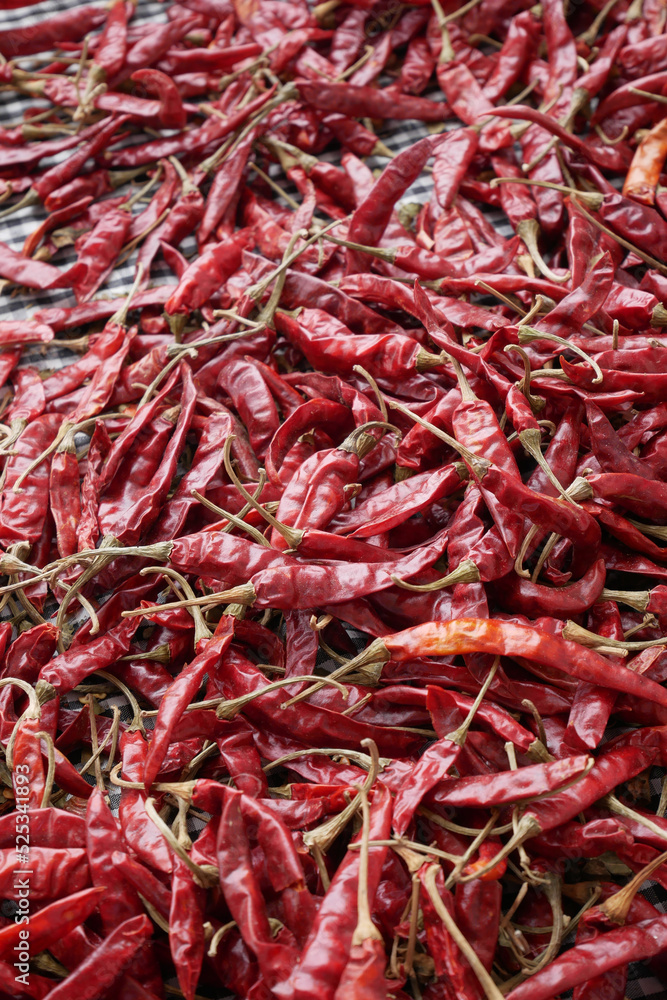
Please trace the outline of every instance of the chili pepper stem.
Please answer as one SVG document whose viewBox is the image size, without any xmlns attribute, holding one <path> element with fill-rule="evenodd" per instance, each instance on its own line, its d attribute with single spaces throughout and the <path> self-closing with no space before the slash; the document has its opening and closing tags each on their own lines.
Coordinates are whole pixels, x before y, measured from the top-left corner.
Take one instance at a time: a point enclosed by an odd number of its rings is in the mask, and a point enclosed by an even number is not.
<svg viewBox="0 0 667 1000">
<path fill-rule="evenodd" d="M 654 859 L 642 869 L 621 889 L 598 907 L 608 918 L 611 922 L 621 925 L 625 923 L 632 901 L 642 886 L 659 867 L 667 861 L 667 850 Z"/>
<path fill-rule="evenodd" d="M 358 766 L 368 771 L 373 766 L 373 758 L 367 754 L 356 751 L 345 750 L 338 748 L 310 748 L 305 750 L 297 751 L 284 755 L 264 766 L 263 770 L 266 774 L 277 767 L 281 767 L 285 763 L 310 755 L 320 755 L 334 757 L 342 755 Z M 378 757 L 378 767 L 379 773 L 392 762 L 392 758 Z"/>
<path fill-rule="evenodd" d="M 28 422 L 25 418 L 12 418 L 7 435 L 3 440 L 0 449 L 0 456 L 6 456 L 15 455 L 17 452 L 14 446 L 27 426 Z"/>
<path fill-rule="evenodd" d="M 196 490 L 192 490 L 191 495 L 197 499 L 202 505 L 212 512 L 229 521 L 229 527 L 235 527 L 246 532 L 257 544 L 270 548 L 271 544 L 265 536 L 255 527 L 246 523 L 242 518 L 229 512 L 215 504 L 202 495 Z"/>
<path fill-rule="evenodd" d="M 197 598 L 154 605 L 149 607 L 136 609 L 122 612 L 121 617 L 126 618 L 138 616 L 146 616 L 168 610 L 198 606 L 217 605 L 232 602 L 250 606 L 256 602 L 256 594 L 251 584 L 244 584 L 226 591 L 213 593 Z"/>
<path fill-rule="evenodd" d="M 591 500 L 594 496 L 593 489 L 586 479 L 582 477 L 577 477 L 568 488 L 567 492 L 570 499 L 577 501 L 584 500 Z"/>
<path fill-rule="evenodd" d="M 583 32 L 577 37 L 577 41 L 581 42 L 592 48 L 604 22 L 613 8 L 620 0 L 607 0 L 607 1 L 597 15 L 588 29 Z"/>
<path fill-rule="evenodd" d="M 55 750 L 53 740 L 50 734 L 44 731 L 40 731 L 35 734 L 36 739 L 43 740 L 46 744 L 47 750 L 48 766 L 43 795 L 40 807 L 46 809 L 49 805 L 53 789 L 55 774 Z"/>
<path fill-rule="evenodd" d="M 361 807 L 361 790 L 342 812 L 328 820 L 319 826 L 303 834 L 303 842 L 311 852 L 316 849 L 325 854 L 329 849 L 339 834 Z M 379 754 L 375 742 L 369 739 L 364 739 L 361 745 L 369 748 L 371 760 L 371 765 L 367 776 L 362 787 L 362 791 L 368 792 L 374 783 L 380 768 Z"/>
<path fill-rule="evenodd" d="M 33 460 L 17 479 L 12 488 L 13 493 L 22 493 L 21 485 L 28 476 L 44 461 L 55 451 L 67 432 L 71 427 L 70 422 L 66 421 L 61 426 L 53 442 L 38 456 Z"/>
<path fill-rule="evenodd" d="M 213 958 L 217 955 L 219 945 L 225 935 L 237 926 L 236 921 L 231 921 L 218 928 L 211 938 L 208 947 L 207 956 Z M 334 0 L 337 4 L 338 0 Z"/>
<path fill-rule="evenodd" d="M 90 768 L 96 764 L 109 743 L 113 744 L 114 738 L 117 740 L 120 717 L 120 711 L 117 706 L 114 706 L 114 724 L 109 730 L 91 757 L 85 763 L 80 771 L 83 776 Z M 109 754 L 109 760 L 112 761 L 115 753 L 115 748 L 112 744 Z M 122 763 L 117 766 L 122 769 Z"/>
<path fill-rule="evenodd" d="M 149 817 L 164 837 L 171 848 L 181 859 L 189 869 L 196 884 L 204 888 L 210 888 L 218 884 L 218 870 L 211 865 L 201 866 L 195 864 L 173 834 L 171 830 L 157 812 L 155 808 L 155 800 L 149 796 L 144 803 L 144 807 Z"/>
<path fill-rule="evenodd" d="M 525 396 L 530 406 L 534 413 L 539 413 L 546 407 L 546 400 L 539 396 L 532 395 L 531 390 L 531 379 L 532 371 L 530 361 L 526 352 L 519 344 L 509 344 L 504 347 L 504 353 L 514 352 L 520 355 L 524 365 L 524 378 L 517 384 Z M 538 295 L 534 308 L 537 311 L 533 315 L 540 311 L 542 304 L 542 297 Z M 519 326 L 529 322 L 533 318 L 532 311 L 521 320 Z"/>
<path fill-rule="evenodd" d="M 346 668 L 347 673 L 357 670 L 371 664 L 378 664 L 382 665 L 390 660 L 390 654 L 382 639 L 376 639 L 363 651 L 347 663 Z"/>
<path fill-rule="evenodd" d="M 31 188 L 26 193 L 16 204 L 0 212 L 0 220 L 1 220 L 10 216 L 16 212 L 29 207 L 38 204 L 40 200 L 36 192 Z"/>
<path fill-rule="evenodd" d="M 442 65 L 451 62 L 455 57 L 455 53 L 451 41 L 447 25 L 447 20 L 439 0 L 431 0 L 431 5 L 435 12 L 437 23 L 441 33 L 441 50 L 439 58 L 439 64 Z"/>
<path fill-rule="evenodd" d="M 415 979 L 414 966 L 419 919 L 419 900 L 420 882 L 416 874 L 412 872 L 412 879 L 409 909 L 409 933 L 403 966 L 405 973 L 413 983 Z M 392 971 L 398 972 L 397 964 L 394 960 L 392 964 Z M 398 941 L 398 935 L 395 935 L 395 946 Z M 394 955 L 394 949 L 391 954 Z"/>
<path fill-rule="evenodd" d="M 539 430 L 535 428 L 528 428 L 519 432 L 518 437 L 523 447 L 536 461 L 554 487 L 556 488 L 563 499 L 573 502 L 565 489 L 554 474 L 547 462 L 541 450 L 541 434 Z"/>
<path fill-rule="evenodd" d="M 548 965 L 559 951 L 562 941 L 564 930 L 563 912 L 561 900 L 560 878 L 550 873 L 541 880 L 541 890 L 546 896 L 552 911 L 552 927 L 550 941 L 537 960 L 532 961 L 521 957 L 520 960 L 523 970 L 532 976 Z"/>
<path fill-rule="evenodd" d="M 537 738 L 531 743 L 526 752 L 530 759 L 537 763 L 545 763 L 553 761 L 555 759 L 552 754 L 548 751 L 546 744 L 546 737 L 544 733 L 544 727 L 542 723 L 540 738 Z M 528 707 L 533 704 L 527 698 L 522 701 L 523 705 Z"/>
<path fill-rule="evenodd" d="M 307 682 L 312 679 L 312 675 L 306 675 L 295 677 L 285 678 L 271 683 L 261 689 L 235 699 L 227 700 L 214 700 L 217 705 L 216 717 L 228 720 L 234 718 L 243 707 L 258 698 L 274 691 L 293 684 Z M 321 678 L 323 684 L 334 686 L 342 695 L 346 701 L 349 693 L 345 687 L 334 679 L 328 678 Z M 200 703 L 198 707 L 213 706 L 213 700 L 208 702 Z"/>
<path fill-rule="evenodd" d="M 533 816 L 523 816 L 517 824 L 513 835 L 503 846 L 497 855 L 472 874 L 460 877 L 459 882 L 467 882 L 475 880 L 490 871 L 506 858 L 515 850 L 522 846 L 524 842 L 534 836 L 538 835 L 541 831 L 539 824 Z"/>
<path fill-rule="evenodd" d="M 195 599 L 195 594 L 189 583 L 184 576 L 171 567 L 157 566 L 145 567 L 140 571 L 140 575 L 159 574 L 178 582 L 187 599 Z M 196 605 L 192 605 L 189 610 L 195 624 L 194 644 L 196 649 L 200 641 L 210 639 L 213 634 L 204 619 L 201 609 Z"/>
<path fill-rule="evenodd" d="M 145 732 L 142 720 L 142 714 L 139 703 L 125 683 L 111 673 L 103 669 L 99 669 L 94 672 L 108 681 L 121 692 L 128 702 L 132 711 L 132 721 L 128 726 L 126 731 L 133 731 L 137 730 Z"/>
<path fill-rule="evenodd" d="M 642 613 L 646 612 L 650 599 L 650 591 L 624 591 L 604 588 L 600 594 L 599 601 L 613 601 L 622 603 Z"/>
<path fill-rule="evenodd" d="M 595 210 L 603 204 L 604 197 L 601 193 L 595 192 L 581 191 L 577 189 L 568 187 L 554 182 L 535 180 L 529 178 L 515 177 L 495 177 L 489 183 L 492 188 L 504 183 L 512 184 L 516 183 L 523 184 L 530 186 L 545 187 L 577 198 Z"/>
<path fill-rule="evenodd" d="M 591 214 L 580 203 L 579 208 L 582 214 L 594 225 L 601 231 L 613 239 L 621 246 L 635 254 L 646 263 L 657 270 L 661 274 L 667 276 L 667 267 L 659 261 L 616 233 Z M 577 195 L 577 201 L 579 201 L 579 192 Z"/>
<path fill-rule="evenodd" d="M 119 662 L 128 662 L 134 660 L 157 662 L 163 665 L 171 662 L 171 656 L 168 643 L 162 643 L 152 649 L 144 652 L 136 652 L 120 657 Z"/>
<path fill-rule="evenodd" d="M 464 745 L 468 732 L 477 712 L 483 701 L 494 679 L 500 663 L 500 657 L 496 656 L 482 685 L 463 723 L 454 731 L 448 734 L 446 738 L 460 747 Z"/>
<path fill-rule="evenodd" d="M 631 518 L 628 518 L 629 523 L 631 524 L 644 534 L 654 537 L 664 541 L 667 540 L 667 527 L 663 526 L 651 525 L 637 521 Z"/>
<path fill-rule="evenodd" d="M 285 259 L 268 275 L 246 292 L 254 301 L 258 301 L 270 285 L 310 246 L 322 238 L 329 238 L 328 234 L 330 230 L 344 222 L 349 222 L 350 216 L 347 216 L 343 219 L 335 220 L 322 228 L 318 229 L 316 233 L 305 240 L 303 246 L 296 250 L 289 256 Z"/>
<path fill-rule="evenodd" d="M 458 858 L 453 869 L 450 873 L 445 882 L 446 888 L 450 889 L 456 882 L 461 872 L 482 844 L 488 837 L 495 824 L 499 814 L 499 809 L 493 809 L 487 822 L 465 851 L 463 855 Z"/>
<path fill-rule="evenodd" d="M 566 349 L 571 350 L 583 359 L 588 364 L 593 368 L 596 374 L 596 378 L 592 380 L 594 384 L 600 384 L 603 380 L 603 375 L 599 365 L 593 358 L 580 348 L 566 340 L 553 334 L 543 332 L 528 326 L 522 326 L 518 332 L 518 339 L 521 344 L 528 344 L 540 339 L 560 344 Z"/>
<path fill-rule="evenodd" d="M 99 550 L 95 551 L 100 553 L 78 577 L 74 583 L 67 589 L 59 608 L 56 623 L 59 628 L 63 627 L 67 610 L 74 597 L 79 596 L 81 588 L 109 563 L 106 557 L 108 550 L 117 547 L 118 543 L 114 538 L 109 536 L 103 539 Z M 95 613 L 93 611 L 92 619 L 94 632 L 99 631 L 99 622 Z"/>
<path fill-rule="evenodd" d="M 275 312 L 282 296 L 287 276 L 287 269 L 283 268 L 280 272 L 266 304 L 256 318 L 258 323 L 264 323 L 273 329 Z M 282 263 L 292 258 L 294 249 L 299 240 L 308 237 L 308 232 L 304 229 L 299 229 L 297 232 L 293 233 L 283 254 Z"/>
<path fill-rule="evenodd" d="M 409 417 L 459 453 L 478 480 L 482 480 L 485 474 L 492 465 L 489 461 L 476 455 L 445 432 L 396 401 L 390 399 L 389 406 Z"/>
<path fill-rule="evenodd" d="M 362 460 L 378 443 L 377 439 L 367 433 L 369 428 L 381 428 L 393 431 L 398 436 L 399 442 L 402 436 L 400 431 L 395 425 L 385 421 L 370 421 L 357 427 L 337 446 L 338 450 L 356 454 Z"/>
<path fill-rule="evenodd" d="M 304 536 L 304 531 L 300 529 L 294 529 L 282 523 L 253 497 L 241 482 L 234 469 L 231 460 L 231 449 L 235 436 L 231 435 L 226 439 L 223 451 L 223 463 L 226 471 L 231 481 L 247 502 L 254 509 L 277 531 L 283 536 L 292 549 L 297 549 Z"/>
<path fill-rule="evenodd" d="M 127 317 L 130 310 L 132 301 L 135 295 L 141 286 L 144 274 L 144 267 L 142 263 L 138 263 L 136 273 L 135 279 L 127 295 L 123 304 L 116 313 L 112 316 L 108 322 L 110 324 L 126 325 Z"/>
<path fill-rule="evenodd" d="M 612 812 L 630 819 L 644 826 L 661 839 L 667 841 L 667 832 L 648 818 L 621 803 L 614 794 L 608 794 L 602 801 Z"/>
<path fill-rule="evenodd" d="M 358 921 L 352 939 L 352 947 L 359 946 L 366 940 L 373 940 L 382 941 L 383 937 L 372 922 L 368 894 L 368 862 L 369 848 L 370 814 L 367 791 L 361 786 L 359 792 L 363 822 L 359 867 L 357 903 Z"/>
<path fill-rule="evenodd" d="M 443 829 L 470 837 L 476 837 L 479 833 L 479 828 L 472 828 L 463 826 L 445 819 L 439 814 L 433 812 L 424 806 L 420 806 L 418 812 Z M 492 836 L 499 836 L 513 829 L 513 824 L 510 822 L 498 827 L 495 827 L 488 832 Z"/>
<path fill-rule="evenodd" d="M 462 561 L 456 569 L 449 574 L 429 584 L 412 584 L 395 575 L 391 576 L 392 581 L 401 588 L 416 592 L 430 592 L 463 583 L 479 582 L 480 578 L 478 567 L 470 560 L 466 559 Z"/>
<path fill-rule="evenodd" d="M 255 126 L 260 121 L 281 104 L 298 97 L 298 90 L 294 83 L 290 82 L 283 85 L 270 100 L 265 103 L 257 113 L 241 130 L 236 140 L 237 145 Z M 198 169 L 207 173 L 214 172 L 224 158 L 227 151 L 227 140 L 220 148 L 205 160 L 200 163 Z"/>
<path fill-rule="evenodd" d="M 635 652 L 648 648 L 667 645 L 667 638 L 633 642 L 602 637 L 586 629 L 572 621 L 568 620 L 562 633 L 564 637 L 601 652 L 603 648 L 608 655 L 627 656 L 628 652 Z"/>
<path fill-rule="evenodd" d="M 522 239 L 533 261 L 539 272 L 543 274 L 547 279 L 556 283 L 563 283 L 568 281 L 571 276 L 571 272 L 567 271 L 565 275 L 558 275 L 546 264 L 539 250 L 538 245 L 539 225 L 536 219 L 527 219 L 519 222 L 516 228 L 516 232 Z"/>
<path fill-rule="evenodd" d="M 363 376 L 369 384 L 375 395 L 378 406 L 382 414 L 383 419 L 386 423 L 388 420 L 388 414 L 386 402 L 382 393 L 376 381 L 370 373 L 365 368 L 360 365 L 354 365 L 352 370 Z M 665 313 L 667 323 L 667 309 Z"/>
<path fill-rule="evenodd" d="M 187 323 L 188 317 L 185 313 L 179 313 L 169 314 L 165 314 L 165 318 L 172 333 L 176 344 L 180 344 L 183 331 Z"/>
<path fill-rule="evenodd" d="M 662 303 L 658 302 L 652 311 L 651 322 L 651 326 L 658 327 L 667 326 L 667 310 Z"/>
<path fill-rule="evenodd" d="M 389 653 L 381 662 L 378 657 L 365 659 L 363 653 L 344 664 L 329 675 L 329 679 L 338 679 L 356 671 L 366 678 L 365 683 L 372 685 L 377 684 L 381 671 L 381 665 L 390 658 Z M 323 686 L 321 677 L 317 682 L 288 701 L 281 707 L 288 708 L 313 694 Z M 370 645 L 365 652 L 366 654 L 370 648 Z M 375 640 L 376 643 L 382 640 Z M 371 642 L 371 646 L 376 644 Z"/>
</svg>

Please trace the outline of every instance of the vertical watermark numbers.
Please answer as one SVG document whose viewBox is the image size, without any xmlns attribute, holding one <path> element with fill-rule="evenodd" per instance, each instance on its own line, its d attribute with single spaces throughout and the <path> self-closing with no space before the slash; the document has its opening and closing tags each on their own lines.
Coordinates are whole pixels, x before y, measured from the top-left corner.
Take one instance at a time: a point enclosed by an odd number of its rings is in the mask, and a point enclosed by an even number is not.
<svg viewBox="0 0 667 1000">
<path fill-rule="evenodd" d="M 17 906 L 14 918 L 15 922 L 21 926 L 19 932 L 19 941 L 14 947 L 15 959 L 13 963 L 17 971 L 15 980 L 25 986 L 29 985 L 30 961 L 30 933 L 29 929 L 30 909 L 30 879 L 32 874 L 30 859 L 30 818 L 28 809 L 29 797 L 29 767 L 25 764 L 19 764 L 14 766 L 13 779 L 16 807 L 15 847 L 16 863 L 14 882 L 14 896 Z"/>
</svg>

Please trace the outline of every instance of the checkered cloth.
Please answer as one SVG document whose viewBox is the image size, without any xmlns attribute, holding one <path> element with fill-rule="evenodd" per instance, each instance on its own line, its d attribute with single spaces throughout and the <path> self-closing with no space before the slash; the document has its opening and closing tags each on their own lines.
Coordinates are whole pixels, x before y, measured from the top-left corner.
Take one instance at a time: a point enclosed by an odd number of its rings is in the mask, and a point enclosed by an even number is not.
<svg viewBox="0 0 667 1000">
<path fill-rule="evenodd" d="M 0 295 L 0 319 L 29 317 L 35 309 L 49 306 L 75 304 L 72 294 L 67 290 L 41 293 L 33 291 Z M 40 206 L 21 210 L 0 222 L 0 240 L 19 251 L 26 237 L 44 220 L 45 210 Z M 75 0 L 44 0 L 39 5 L 16 10 L 0 11 L 0 31 L 15 25 L 27 26 L 61 11 L 82 6 Z M 631 965 L 626 993 L 627 1000 L 667 1000 L 667 987 L 650 974 L 645 964 Z M 425 129 L 418 121 L 387 122 L 378 136 L 393 152 L 399 152 L 427 134 Z M 62 346 L 47 347 L 26 350 L 23 363 L 42 369 L 57 369 L 76 359 L 77 355 Z M 115 269 L 96 297 L 119 297 L 127 293 L 133 282 L 134 256 Z M 6 126 L 20 122 L 28 100 L 11 92 L 0 93 L 0 124 Z M 140 1 L 132 23 L 166 20 L 165 6 L 160 3 Z M 407 203 L 427 201 L 431 192 L 430 174 L 424 172 L 402 199 Z M 648 882 L 644 892 L 646 899 L 667 913 L 667 893 L 655 883 Z M 509 236 L 513 233 L 506 218 L 501 212 L 484 207 L 486 216 L 502 235 Z M 122 721 L 129 721 L 132 714 L 123 698 L 110 697 L 100 705 L 109 715 L 114 704 L 120 707 Z M 154 284 L 172 283 L 175 279 L 164 264 L 156 263 L 152 272 Z M 659 773 L 651 781 L 652 805 L 657 808 L 663 776 Z M 58 263 L 64 270 L 74 262 L 74 253 L 71 249 L 59 254 Z M 188 238 L 180 248 L 186 257 L 196 251 L 195 238 Z M 117 811 L 120 791 L 112 786 L 110 792 L 112 808 Z M 372 169 L 384 166 L 387 160 L 370 158 L 367 162 Z M 322 157 L 336 163 L 336 152 L 325 152 Z M 201 821 L 194 820 L 192 828 L 193 833 L 202 826 Z M 28 69 L 29 62 L 21 60 L 21 65 Z M 80 708 L 79 701 L 73 701 L 72 707 Z M 453 121 L 449 127 L 456 127 L 459 123 Z M 324 658 L 320 666 L 327 666 Z"/>
</svg>

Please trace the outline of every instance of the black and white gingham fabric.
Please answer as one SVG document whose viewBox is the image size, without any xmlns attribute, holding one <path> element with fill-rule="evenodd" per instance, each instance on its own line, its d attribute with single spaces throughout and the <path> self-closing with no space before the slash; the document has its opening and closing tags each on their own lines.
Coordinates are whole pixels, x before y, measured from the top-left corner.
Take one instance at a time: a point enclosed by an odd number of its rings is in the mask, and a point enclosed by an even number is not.
<svg viewBox="0 0 667 1000">
<path fill-rule="evenodd" d="M 75 301 L 71 292 L 66 290 L 41 293 L 34 291 L 0 294 L 0 319 L 30 317 L 36 309 L 54 305 L 74 305 Z M 13 10 L 2 10 L 4 0 L 0 0 L 0 31 L 13 26 L 27 26 L 59 12 L 81 6 L 77 0 L 46 0 L 34 6 Z M 0 240 L 19 252 L 25 239 L 44 219 L 46 210 L 39 206 L 23 209 L 0 221 Z M 630 967 L 626 995 L 627 1000 L 667 1000 L 667 987 L 650 975 L 646 965 L 636 964 Z M 427 134 L 424 126 L 414 121 L 387 123 L 379 137 L 394 153 L 404 149 Z M 23 363 L 41 369 L 57 369 L 76 359 L 77 355 L 61 346 L 47 347 L 25 350 Z M 126 294 L 132 285 L 135 256 L 114 270 L 95 298 L 116 298 Z M 10 91 L 0 91 L 0 125 L 6 127 L 20 122 L 28 100 Z M 139 0 L 133 23 L 166 20 L 165 4 Z M 405 195 L 404 202 L 424 202 L 429 198 L 431 191 L 430 175 L 425 171 Z M 647 883 L 644 892 L 647 899 L 661 910 L 667 913 L 667 893 L 655 883 Z M 100 705 L 109 715 L 114 704 L 121 708 L 121 718 L 128 722 L 132 716 L 129 707 L 122 697 L 110 697 Z M 488 220 L 505 236 L 511 235 L 511 229 L 504 215 L 496 210 L 485 210 Z M 176 280 L 165 265 L 157 263 L 152 270 L 153 284 L 169 283 Z M 657 807 L 663 777 L 659 775 L 651 781 L 652 804 Z M 59 255 L 58 262 L 64 269 L 74 261 L 73 251 L 69 250 Z M 186 257 L 196 251 L 196 241 L 191 237 L 180 247 Z M 369 158 L 368 165 L 374 169 L 384 166 L 387 160 L 380 158 Z M 110 794 L 112 808 L 117 812 L 119 791 L 111 787 Z M 19 61 L 22 68 L 31 69 L 30 58 Z M 327 152 L 322 156 L 335 162 L 336 154 Z M 203 825 L 196 819 L 193 824 L 193 833 Z M 74 700 L 72 707 L 80 708 L 80 703 Z"/>
</svg>

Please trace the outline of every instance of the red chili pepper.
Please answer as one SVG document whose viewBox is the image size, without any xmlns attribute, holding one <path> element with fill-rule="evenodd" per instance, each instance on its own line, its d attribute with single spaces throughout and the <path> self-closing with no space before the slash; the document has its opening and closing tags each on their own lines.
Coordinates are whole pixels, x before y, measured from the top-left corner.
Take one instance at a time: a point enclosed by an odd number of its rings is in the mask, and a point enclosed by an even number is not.
<svg viewBox="0 0 667 1000">
<path fill-rule="evenodd" d="M 332 1000 L 346 964 L 356 921 L 354 902 L 357 891 L 359 875 L 359 851 L 349 850 L 342 861 L 318 911 L 312 931 L 304 947 L 299 965 L 295 970 L 293 982 L 295 1000 L 303 1000 L 314 995 Z M 371 804 L 369 836 L 371 840 L 381 840 L 389 837 L 391 818 L 391 797 L 385 788 L 378 790 Z M 368 876 L 368 898 L 374 897 L 387 848 L 372 848 L 369 853 Z"/>
<path fill-rule="evenodd" d="M 114 929 L 89 957 L 79 964 L 75 970 L 62 982 L 51 991 L 56 1000 L 93 1000 L 100 990 L 108 988 L 117 978 L 120 972 L 128 967 L 152 935 L 153 926 L 150 920 L 144 913 L 127 920 Z"/>
<path fill-rule="evenodd" d="M 86 889 L 90 882 L 90 875 L 86 849 L 80 848 L 64 848 L 31 846 L 29 851 L 33 874 L 30 877 L 31 897 L 35 900 L 53 900 Z M 5 898 L 19 900 L 21 885 L 14 886 L 17 869 L 17 858 L 15 850 L 7 850 L 0 853 L 0 884 Z"/>
<path fill-rule="evenodd" d="M 130 77 L 133 81 L 142 84 L 148 92 L 156 95 L 160 101 L 159 121 L 165 128 L 174 129 L 179 129 L 185 126 L 187 119 L 187 113 L 176 85 L 166 74 L 156 69 L 143 68 L 135 71 Z"/>
<path fill-rule="evenodd" d="M 205 943 L 203 923 L 205 893 L 193 880 L 191 873 L 180 859 L 176 857 L 172 882 L 172 899 L 169 917 L 169 931 L 170 951 L 184 995 L 189 998 L 193 997 L 200 973 L 205 951 Z"/>
<path fill-rule="evenodd" d="M 197 502 L 192 495 L 193 489 L 203 493 L 222 465 L 222 449 L 227 438 L 233 434 L 233 423 L 230 413 L 212 413 L 207 420 L 199 441 L 192 466 L 180 482 L 174 495 L 165 502 L 151 533 L 151 541 L 173 538 L 180 534 L 188 513 Z"/>
<path fill-rule="evenodd" d="M 244 829 L 239 801 L 240 793 L 232 793 L 223 806 L 220 822 L 217 848 L 221 887 L 228 907 L 239 927 L 240 932 L 245 942 L 255 955 L 263 975 L 272 989 L 284 990 L 297 959 L 296 950 L 282 944 L 274 943 L 261 894 L 252 869 L 249 847 Z"/>
<path fill-rule="evenodd" d="M 163 24 L 153 24 L 149 33 L 134 43 L 129 49 L 123 64 L 121 68 L 109 82 L 110 87 L 114 88 L 132 75 L 135 71 L 151 65 L 167 52 L 172 45 L 181 41 L 193 27 L 201 25 L 201 16 L 187 12 L 182 18 L 177 17 Z"/>
<path fill-rule="evenodd" d="M 663 942 L 667 929 L 667 920 L 661 916 L 651 920 L 646 920 L 629 926 L 611 930 L 589 942 L 575 945 L 566 956 L 557 959 L 547 968 L 508 994 L 511 1000 L 547 1000 L 557 992 L 566 990 L 627 962 L 650 957 L 659 953 L 665 947 Z"/>
<path fill-rule="evenodd" d="M 161 833 L 152 823 L 148 823 L 144 804 L 145 798 L 139 790 L 123 788 L 121 792 L 119 815 L 123 837 L 136 856 L 154 869 L 169 874 L 172 870 L 172 863 L 167 846 Z M 130 728 L 122 734 L 119 741 L 122 765 L 122 779 L 132 782 L 142 782 L 148 747 L 143 734 L 140 730 Z"/>
<path fill-rule="evenodd" d="M 509 608 L 534 618 L 544 614 L 553 615 L 557 617 L 570 618 L 591 608 L 595 601 L 599 599 L 605 584 L 606 568 L 604 559 L 599 559 L 594 562 L 583 576 L 574 583 L 560 587 L 549 587 L 512 574 L 499 581 L 494 591 L 501 607 Z"/>
<path fill-rule="evenodd" d="M 69 931 L 83 923 L 96 908 L 102 888 L 91 888 L 72 894 L 43 908 L 30 919 L 21 934 L 21 923 L 17 922 L 0 929 L 0 955 L 8 958 L 13 956 L 17 946 L 29 935 L 30 947 L 41 951 L 49 947 L 54 940 L 65 936 Z"/>
<path fill-rule="evenodd" d="M 73 34 L 82 36 L 102 24 L 105 19 L 105 12 L 99 8 L 83 6 L 76 10 L 66 11 L 25 28 L 6 29 L 0 33 L 0 53 L 7 58 L 15 58 L 34 54 L 54 48 L 54 43 L 71 40 Z"/>
<path fill-rule="evenodd" d="M 148 789 L 155 781 L 170 742 L 171 733 L 182 711 L 190 702 L 201 684 L 204 675 L 221 662 L 224 653 L 233 637 L 233 619 L 228 619 L 227 630 L 210 640 L 196 658 L 174 683 L 163 699 L 146 760 L 144 771 L 144 783 Z"/>
<path fill-rule="evenodd" d="M 78 273 L 73 285 L 78 302 L 86 302 L 104 282 L 116 264 L 117 257 L 125 241 L 131 222 L 131 214 L 120 207 L 109 211 L 102 217 L 87 238 L 78 256 L 76 267 Z"/>
<path fill-rule="evenodd" d="M 108 632 L 84 645 L 72 648 L 66 652 L 61 654 L 42 668 L 40 672 L 40 679 L 51 685 L 58 691 L 72 690 L 82 679 L 99 668 L 104 668 L 112 664 L 128 651 L 137 626 L 137 621 L 124 621 Z"/>
<path fill-rule="evenodd" d="M 125 115 L 110 120 L 95 132 L 94 136 L 80 146 L 78 150 L 63 162 L 58 164 L 40 176 L 34 184 L 32 189 L 41 201 L 45 201 L 48 196 L 76 177 L 87 160 L 94 157 L 109 144 L 111 137 L 129 120 Z"/>
<path fill-rule="evenodd" d="M 177 289 L 165 303 L 165 310 L 170 316 L 179 313 L 189 314 L 209 299 L 212 292 L 223 284 L 237 269 L 241 261 L 241 255 L 244 238 L 242 233 L 229 241 L 208 246 L 200 257 L 190 264 L 180 280 Z"/>
<path fill-rule="evenodd" d="M 361 663 L 383 663 L 389 659 L 400 660 L 416 656 L 445 655 L 449 653 L 478 652 L 515 656 L 549 666 L 582 680 L 599 683 L 643 697 L 658 704 L 667 704 L 667 696 L 660 686 L 651 684 L 647 678 L 641 679 L 631 671 L 617 669 L 610 678 L 606 660 L 598 654 L 562 639 L 544 633 L 536 634 L 532 628 L 501 621 L 466 619 L 459 619 L 456 623 L 434 622 L 376 640 L 358 657 Z"/>
</svg>

